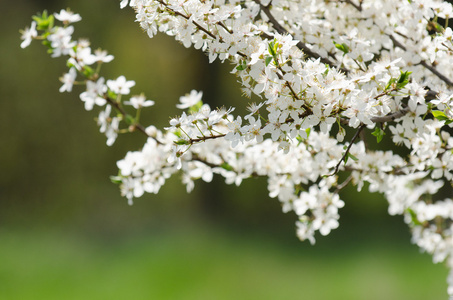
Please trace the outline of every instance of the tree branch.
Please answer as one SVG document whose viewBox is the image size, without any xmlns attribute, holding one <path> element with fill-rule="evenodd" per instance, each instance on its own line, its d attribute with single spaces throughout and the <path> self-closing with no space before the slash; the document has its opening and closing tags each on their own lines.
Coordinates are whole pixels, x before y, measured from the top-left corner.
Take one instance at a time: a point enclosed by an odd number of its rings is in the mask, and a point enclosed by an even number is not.
<svg viewBox="0 0 453 300">
<path fill-rule="evenodd" d="M 453 86 L 453 81 L 438 71 L 434 66 L 427 63 L 426 61 L 422 60 L 419 64 L 429 70 L 440 79 L 450 86 Z M 392 35 L 390 34 L 387 36 L 391 39 L 395 46 L 400 48 L 405 51 L 407 51 L 407 48 Z M 340 2 L 348 3 L 356 9 L 361 12 L 362 11 L 362 7 L 361 6 L 362 2 L 360 0 L 360 5 L 357 5 L 350 0 L 337 0 Z M 376 25 L 374 22 L 373 23 Z"/>
<path fill-rule="evenodd" d="M 426 61 L 422 60 L 419 64 L 429 70 L 440 79 L 450 86 L 453 86 L 453 81 L 452 81 L 447 77 L 438 71 L 434 66 L 427 63 Z M 405 51 L 407 51 L 407 48 L 393 36 L 391 35 L 389 35 L 390 38 L 394 44 L 396 46 L 400 48 Z"/>
<path fill-rule="evenodd" d="M 197 143 L 199 142 L 203 142 L 210 139 L 214 139 L 223 137 L 227 134 L 218 134 L 220 135 L 215 135 L 199 137 L 192 139 L 194 138 L 191 138 L 187 141 L 191 144 Z"/>
<path fill-rule="evenodd" d="M 337 194 L 344 188 L 348 185 L 353 178 L 353 177 L 351 174 L 347 179 L 340 184 L 338 185 L 337 186 L 336 191 L 335 189 L 334 193 Z"/>
<path fill-rule="evenodd" d="M 409 108 L 407 107 L 400 110 L 390 114 L 380 117 L 372 117 L 371 120 L 372 122 L 377 123 L 391 122 L 403 116 L 409 112 Z"/>
<path fill-rule="evenodd" d="M 259 0 L 255 0 L 256 3 L 259 4 L 260 8 L 268 18 L 270 22 L 278 33 L 282 35 L 287 34 L 291 35 L 294 39 L 294 35 L 289 33 L 289 31 L 280 24 L 275 18 L 270 11 L 269 7 L 262 5 Z M 306 44 L 299 40 L 296 46 L 300 49 L 307 55 L 315 59 L 320 59 L 321 62 L 328 65 L 333 68 L 335 67 L 335 64 L 327 58 L 323 58 L 318 54 L 312 51 Z M 344 68 L 340 68 L 341 72 L 348 73 L 350 71 Z M 267 38 L 272 39 L 268 36 Z"/>
<path fill-rule="evenodd" d="M 352 146 L 355 141 L 359 136 L 361 132 L 365 126 L 365 124 L 361 124 L 353 137 L 344 154 L 336 166 L 333 173 L 327 176 L 329 176 L 329 177 L 334 175 L 339 172 L 338 171 L 341 164 L 346 158 L 347 157 Z"/>
<path fill-rule="evenodd" d="M 106 94 L 102 97 L 111 105 L 122 115 L 124 119 L 129 115 L 120 104 L 109 97 Z M 133 126 L 133 129 L 137 129 L 138 130 L 142 133 L 146 135 L 148 137 L 154 139 L 157 143 L 162 145 L 163 143 L 158 140 L 154 137 L 149 135 L 146 131 L 145 127 L 139 123 L 135 123 L 130 126 Z M 131 132 L 134 130 L 130 130 Z"/>
<path fill-rule="evenodd" d="M 164 5 L 167 10 L 187 20 L 190 20 L 190 17 L 187 16 L 170 8 L 166 3 L 161 0 L 157 1 L 163 5 Z M 214 39 L 218 38 L 208 30 L 195 21 L 191 21 L 197 28 L 205 33 L 209 36 Z M 232 34 L 231 30 L 230 30 L 222 23 L 221 22 L 217 22 L 216 24 L 225 29 L 228 33 Z M 238 51 L 237 54 L 243 57 L 248 57 L 243 53 Z M 220 36 L 219 39 L 222 43 L 223 41 L 223 40 Z"/>
</svg>

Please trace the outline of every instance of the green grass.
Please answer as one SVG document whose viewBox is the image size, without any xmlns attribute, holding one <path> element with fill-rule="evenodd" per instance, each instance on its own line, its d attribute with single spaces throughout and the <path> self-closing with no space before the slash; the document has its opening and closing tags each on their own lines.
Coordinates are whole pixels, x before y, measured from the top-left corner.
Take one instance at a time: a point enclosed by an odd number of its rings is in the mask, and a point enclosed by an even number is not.
<svg viewBox="0 0 453 300">
<path fill-rule="evenodd" d="M 0 299 L 174 299 L 349 299 L 412 299 L 446 299 L 446 269 L 441 265 L 432 265 L 429 256 L 419 254 L 414 246 L 403 247 L 366 244 L 360 247 L 345 247 L 341 245 L 338 250 L 313 247 L 303 243 L 296 247 L 285 245 L 272 240 L 247 234 L 243 237 L 220 230 L 194 230 L 188 229 L 183 232 L 170 232 L 138 237 L 106 240 L 46 232 L 0 231 Z"/>
</svg>

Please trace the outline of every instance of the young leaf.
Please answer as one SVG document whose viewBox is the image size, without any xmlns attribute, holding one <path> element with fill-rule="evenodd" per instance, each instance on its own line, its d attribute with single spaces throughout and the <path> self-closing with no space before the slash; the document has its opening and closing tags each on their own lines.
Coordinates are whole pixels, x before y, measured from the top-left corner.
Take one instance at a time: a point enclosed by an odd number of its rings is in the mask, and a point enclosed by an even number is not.
<svg viewBox="0 0 453 300">
<path fill-rule="evenodd" d="M 440 121 L 449 120 L 449 118 L 447 117 L 443 111 L 435 110 L 433 110 L 432 113 L 434 117 L 435 118 Z"/>
<path fill-rule="evenodd" d="M 117 97 L 117 94 L 110 90 L 108 90 L 107 94 L 109 98 L 114 99 L 118 98 Z"/>
<path fill-rule="evenodd" d="M 407 72 L 403 72 L 401 71 L 400 77 L 398 79 L 397 84 L 397 88 L 400 89 L 404 88 L 409 82 L 409 77 L 412 72 L 406 71 Z"/>
<path fill-rule="evenodd" d="M 237 70 L 240 71 L 245 70 L 247 67 L 246 63 L 243 61 L 242 60 L 241 64 L 236 67 Z"/>
<path fill-rule="evenodd" d="M 406 210 L 409 214 L 414 225 L 422 225 L 422 223 L 417 219 L 417 215 L 411 208 L 407 208 Z"/>
<path fill-rule="evenodd" d="M 274 41 L 269 42 L 268 46 L 268 50 L 272 57 L 276 57 L 277 54 L 278 44 L 276 41 L 276 39 L 272 40 Z"/>
<path fill-rule="evenodd" d="M 82 70 L 83 75 L 87 78 L 89 78 L 94 74 L 94 70 L 90 67 L 88 66 L 84 66 Z"/>
<path fill-rule="evenodd" d="M 179 139 L 179 140 L 173 142 L 177 145 L 190 145 L 190 142 L 187 140 L 183 139 Z"/>
<path fill-rule="evenodd" d="M 358 158 L 349 152 L 348 151 L 344 159 L 344 163 L 346 166 L 346 164 L 349 159 L 350 158 L 355 161 L 358 161 Z M 346 145 L 342 148 L 347 151 L 347 147 Z"/>
<path fill-rule="evenodd" d="M 112 183 L 117 184 L 121 184 L 122 182 L 122 177 L 120 176 L 110 176 L 110 179 Z"/>
<path fill-rule="evenodd" d="M 348 153 L 348 158 L 349 156 L 352 160 L 357 161 L 358 161 L 358 158 L 349 152 Z"/>
<path fill-rule="evenodd" d="M 38 31 L 39 30 L 47 30 L 53 27 L 54 21 L 54 17 L 51 13 L 51 15 L 48 15 L 48 13 L 45 9 L 42 14 L 39 14 L 32 17 L 32 19 L 36 22 Z"/>
<path fill-rule="evenodd" d="M 190 107 L 188 111 L 190 112 L 188 113 L 195 113 L 199 111 L 203 105 L 203 101 L 199 100 L 201 101 L 199 101 L 194 105 Z"/>
<path fill-rule="evenodd" d="M 125 116 L 125 122 L 129 125 L 131 125 L 135 123 L 136 121 L 134 117 L 128 114 L 126 115 Z"/>
<path fill-rule="evenodd" d="M 348 52 L 349 54 L 349 48 L 346 44 L 342 43 L 343 44 L 336 43 L 334 40 L 333 42 L 336 48 L 343 52 L 345 56 Z"/>
<path fill-rule="evenodd" d="M 396 78 L 390 78 L 390 79 L 387 84 L 385 88 L 385 90 L 389 90 L 394 83 L 396 82 Z"/>
<path fill-rule="evenodd" d="M 228 171 L 232 171 L 234 170 L 232 166 L 227 163 L 225 163 L 225 162 L 221 164 L 220 167 Z"/>
<path fill-rule="evenodd" d="M 384 129 L 383 131 L 380 127 L 376 127 L 374 132 L 372 132 L 372 135 L 376 136 L 377 142 L 378 143 L 380 143 L 382 141 L 383 137 L 385 134 Z"/>
</svg>

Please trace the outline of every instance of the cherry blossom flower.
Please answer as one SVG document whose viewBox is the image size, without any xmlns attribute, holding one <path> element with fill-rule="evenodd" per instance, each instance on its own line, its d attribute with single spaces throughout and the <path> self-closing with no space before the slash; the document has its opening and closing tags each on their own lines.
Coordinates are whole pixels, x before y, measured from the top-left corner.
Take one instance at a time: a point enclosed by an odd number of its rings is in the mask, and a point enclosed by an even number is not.
<svg viewBox="0 0 453 300">
<path fill-rule="evenodd" d="M 86 91 L 80 94 L 80 98 L 85 104 L 85 109 L 89 111 L 93 109 L 94 105 L 102 106 L 106 104 L 106 100 L 101 96 L 107 91 L 107 87 L 104 85 L 105 80 L 102 76 L 97 82 L 89 81 L 86 82 L 87 89 Z M 110 113 L 110 108 L 108 112 Z"/>
<path fill-rule="evenodd" d="M 77 22 L 81 20 L 81 16 L 79 14 L 75 14 L 72 12 L 68 10 L 63 10 L 63 9 L 59 12 L 61 13 L 55 13 L 54 15 L 57 20 L 61 21 L 66 24 L 73 23 Z"/>
<path fill-rule="evenodd" d="M 147 107 L 152 106 L 156 103 L 154 101 L 150 100 L 146 100 L 146 98 L 143 93 L 140 95 L 131 97 L 129 101 L 125 101 L 124 104 L 133 106 L 136 109 L 138 109 L 142 107 Z"/>
<path fill-rule="evenodd" d="M 199 102 L 201 101 L 203 93 L 202 91 L 198 92 L 195 90 L 193 90 L 189 93 L 191 94 L 187 94 L 184 96 L 180 97 L 179 102 L 180 100 L 180 104 L 177 104 L 176 107 L 180 109 L 185 109 L 191 107 L 195 105 Z"/>
<path fill-rule="evenodd" d="M 135 81 L 126 81 L 125 77 L 121 75 L 115 80 L 107 80 L 107 87 L 115 93 L 118 94 L 126 95 L 130 93 L 130 88 L 134 86 L 135 86 Z"/>
<path fill-rule="evenodd" d="M 114 56 L 107 53 L 107 51 L 98 49 L 94 51 L 93 59 L 97 62 L 101 62 L 106 63 L 111 62 L 114 58 Z"/>
<path fill-rule="evenodd" d="M 72 88 L 76 78 L 77 74 L 77 72 L 75 68 L 70 68 L 69 72 L 63 75 L 64 76 L 60 79 L 63 84 L 60 88 L 59 91 L 62 92 L 66 92 L 64 91 L 71 92 L 72 90 Z"/>
<path fill-rule="evenodd" d="M 22 33 L 21 39 L 23 40 L 20 46 L 21 48 L 25 48 L 29 46 L 32 40 L 32 39 L 37 37 L 38 33 L 36 29 L 36 25 L 37 25 L 35 21 L 32 21 L 32 22 L 30 27 L 25 29 Z"/>
</svg>

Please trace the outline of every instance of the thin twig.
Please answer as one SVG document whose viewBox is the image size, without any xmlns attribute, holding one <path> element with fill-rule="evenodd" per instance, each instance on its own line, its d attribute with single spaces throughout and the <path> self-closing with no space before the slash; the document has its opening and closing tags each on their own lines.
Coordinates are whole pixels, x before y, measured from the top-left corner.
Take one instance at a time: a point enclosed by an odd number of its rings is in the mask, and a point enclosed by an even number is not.
<svg viewBox="0 0 453 300">
<path fill-rule="evenodd" d="M 365 124 L 361 124 L 353 137 L 344 154 L 336 166 L 333 173 L 327 176 L 332 176 L 338 173 L 339 168 L 341 164 L 346 158 L 348 155 L 351 148 L 355 141 L 359 136 L 361 131 L 362 131 L 365 126 Z"/>
<path fill-rule="evenodd" d="M 355 7 L 358 11 L 362 11 L 361 3 L 362 4 L 360 1 L 360 5 L 355 4 L 355 3 L 350 0 L 345 0 L 341 2 L 343 2 L 349 3 L 349 4 Z"/>
<path fill-rule="evenodd" d="M 191 138 L 187 141 L 191 144 L 197 143 L 199 142 L 203 142 L 210 139 L 214 139 L 223 137 L 227 134 L 221 134 L 217 135 L 206 136 L 195 138 Z"/>
<path fill-rule="evenodd" d="M 289 89 L 294 99 L 299 100 L 301 100 L 296 93 L 289 82 L 285 80 L 285 84 Z M 305 100 L 304 103 L 302 106 L 305 110 L 307 112 L 310 114 L 312 113 L 312 109 L 306 104 L 305 105 Z M 277 60 L 276 62 L 278 70 L 284 74 L 286 73 L 281 67 L 278 62 Z M 280 78 L 278 79 L 284 80 L 282 76 L 280 76 L 282 75 L 277 73 L 277 76 Z"/>
<path fill-rule="evenodd" d="M 447 77 L 438 71 L 434 66 L 427 63 L 426 61 L 422 60 L 419 64 L 429 70 L 440 79 L 450 86 L 453 86 L 453 81 L 452 81 Z M 407 51 L 407 48 L 392 35 L 388 35 L 394 44 L 396 46 L 400 48 L 405 51 Z"/>
<path fill-rule="evenodd" d="M 106 95 L 105 94 L 103 98 L 119 112 L 123 117 L 125 119 L 128 114 L 120 104 L 114 100 Z M 157 143 L 162 145 L 163 143 L 158 140 L 154 137 L 149 135 L 146 131 L 145 127 L 139 123 L 136 123 L 132 124 L 133 128 L 136 129 L 144 134 L 148 137 L 154 139 Z"/>
<path fill-rule="evenodd" d="M 334 194 L 338 194 L 342 189 L 346 187 L 353 178 L 352 173 L 347 179 L 340 184 L 338 185 L 337 186 L 336 191 L 335 189 Z"/>
<path fill-rule="evenodd" d="M 434 66 L 427 63 L 426 61 L 422 60 L 419 64 L 429 70 L 440 79 L 450 86 L 453 86 L 453 81 L 438 71 Z M 395 46 L 400 48 L 405 51 L 407 51 L 407 48 L 392 35 L 390 33 L 388 36 L 392 41 Z M 355 4 L 350 0 L 340 0 L 340 2 L 344 2 L 349 4 L 355 8 L 359 11 L 362 11 L 361 2 L 359 6 Z M 401 35 L 401 34 L 397 32 L 397 34 Z"/>
<path fill-rule="evenodd" d="M 214 39 L 217 37 L 208 30 L 195 21 L 190 21 L 200 30 L 204 32 L 209 36 Z M 175 14 L 176 15 L 180 16 L 187 20 L 191 20 L 189 19 L 191 18 L 179 12 L 175 11 L 169 7 L 168 6 L 165 2 L 161 1 L 158 2 L 164 5 L 167 10 Z M 232 34 L 231 30 L 228 29 L 223 23 L 219 22 L 217 24 L 221 27 L 225 29 L 228 33 Z M 238 51 L 237 54 L 243 57 L 247 57 L 248 56 L 243 53 Z M 223 41 L 223 40 L 220 36 L 219 39 L 222 43 Z"/>
<path fill-rule="evenodd" d="M 269 8 L 269 6 L 263 6 L 259 0 L 255 0 L 256 3 L 259 4 L 261 9 L 268 18 L 270 22 L 278 33 L 282 35 L 287 34 L 291 35 L 294 39 L 294 35 L 289 33 L 289 31 L 280 24 L 275 18 L 272 14 Z M 315 59 L 320 59 L 321 63 L 327 64 L 331 67 L 335 67 L 334 63 L 328 59 L 322 57 L 318 54 L 312 51 L 306 44 L 299 40 L 296 46 L 309 56 Z M 341 71 L 345 73 L 349 72 L 350 71 L 344 68 L 340 68 Z M 271 39 L 270 35 L 269 36 L 264 36 L 270 39 Z"/>
<path fill-rule="evenodd" d="M 429 65 L 426 61 L 421 61 L 419 64 L 423 66 L 429 70 L 448 85 L 451 86 L 453 86 L 453 81 L 452 81 L 447 77 L 438 71 L 433 65 Z"/>
</svg>

